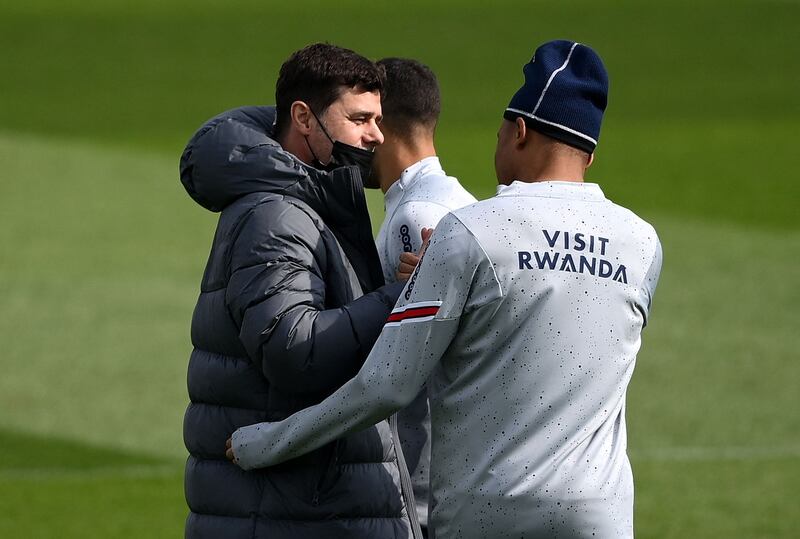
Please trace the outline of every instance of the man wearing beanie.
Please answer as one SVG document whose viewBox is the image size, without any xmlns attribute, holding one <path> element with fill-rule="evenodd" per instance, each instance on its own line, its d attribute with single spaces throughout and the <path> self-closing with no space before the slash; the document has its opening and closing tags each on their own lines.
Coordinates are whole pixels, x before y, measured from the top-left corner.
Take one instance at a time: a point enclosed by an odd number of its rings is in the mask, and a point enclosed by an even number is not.
<svg viewBox="0 0 800 539">
<path fill-rule="evenodd" d="M 234 434 L 232 456 L 244 468 L 270 466 L 315 449 L 335 437 L 368 426 L 408 404 L 428 380 L 432 420 L 431 497 L 429 522 L 437 538 L 613 538 L 633 536 L 633 481 L 626 451 L 625 396 L 660 271 L 662 250 L 654 229 L 630 211 L 607 200 L 598 185 L 582 181 L 596 146 L 607 96 L 607 76 L 600 57 L 586 45 L 555 40 L 540 46 L 524 69 L 525 82 L 509 103 L 498 136 L 495 163 L 499 185 L 497 197 L 452 212 L 441 220 L 424 255 L 359 374 L 323 402 L 283 421 L 242 428 Z"/>
</svg>

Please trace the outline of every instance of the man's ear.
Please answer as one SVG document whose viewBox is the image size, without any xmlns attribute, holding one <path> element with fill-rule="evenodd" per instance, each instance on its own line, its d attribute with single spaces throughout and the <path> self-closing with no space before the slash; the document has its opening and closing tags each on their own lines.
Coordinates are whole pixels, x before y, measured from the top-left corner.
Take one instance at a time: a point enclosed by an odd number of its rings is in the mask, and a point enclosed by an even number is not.
<svg viewBox="0 0 800 539">
<path fill-rule="evenodd" d="M 514 140 L 515 146 L 519 149 L 523 148 L 527 143 L 528 135 L 527 125 L 522 117 L 517 117 L 515 121 L 515 138 Z"/>
<path fill-rule="evenodd" d="M 291 121 L 295 128 L 301 135 L 308 136 L 312 131 L 312 120 L 313 116 L 310 108 L 304 101 L 294 101 L 291 106 L 290 112 L 291 116 Z"/>
<path fill-rule="evenodd" d="M 587 169 L 591 166 L 594 160 L 594 153 L 590 153 L 589 156 L 588 161 L 585 167 Z"/>
</svg>

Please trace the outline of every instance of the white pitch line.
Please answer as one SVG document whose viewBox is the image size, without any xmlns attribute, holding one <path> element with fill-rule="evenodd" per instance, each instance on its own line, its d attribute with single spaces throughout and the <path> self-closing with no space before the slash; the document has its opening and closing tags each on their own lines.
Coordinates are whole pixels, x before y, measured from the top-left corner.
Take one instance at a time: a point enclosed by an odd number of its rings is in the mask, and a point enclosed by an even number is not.
<svg viewBox="0 0 800 539">
<path fill-rule="evenodd" d="M 83 469 L 62 467 L 48 468 L 18 468 L 0 469 L 0 480 L 30 480 L 35 481 L 49 479 L 79 480 L 86 479 L 121 478 L 141 479 L 167 477 L 183 474 L 183 465 L 177 464 L 175 465 L 145 465 L 87 468 Z"/>
<path fill-rule="evenodd" d="M 708 447 L 674 447 L 654 448 L 628 451 L 631 459 L 635 461 L 670 462 L 670 461 L 679 462 L 693 461 L 698 462 L 725 461 L 758 461 L 791 458 L 800 458 L 800 446 L 754 447 L 739 446 L 719 447 L 710 446 Z"/>
</svg>

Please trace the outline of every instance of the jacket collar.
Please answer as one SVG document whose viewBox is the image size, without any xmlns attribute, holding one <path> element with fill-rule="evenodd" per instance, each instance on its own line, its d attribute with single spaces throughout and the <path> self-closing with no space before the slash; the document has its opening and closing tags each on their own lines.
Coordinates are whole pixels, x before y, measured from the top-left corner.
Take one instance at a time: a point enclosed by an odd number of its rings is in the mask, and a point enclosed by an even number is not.
<svg viewBox="0 0 800 539">
<path fill-rule="evenodd" d="M 385 193 L 384 204 L 387 211 L 391 211 L 400 201 L 405 193 L 413 189 L 420 179 L 429 175 L 435 174 L 445 176 L 445 173 L 437 156 L 432 156 L 423 159 L 413 164 L 405 169 L 398 180 L 393 183 Z"/>
<path fill-rule="evenodd" d="M 562 198 L 584 200 L 605 200 L 605 196 L 599 185 L 594 183 L 561 181 L 555 181 L 524 182 L 516 180 L 508 185 L 499 185 L 497 189 L 497 196 L 533 196 L 549 198 Z"/>
</svg>

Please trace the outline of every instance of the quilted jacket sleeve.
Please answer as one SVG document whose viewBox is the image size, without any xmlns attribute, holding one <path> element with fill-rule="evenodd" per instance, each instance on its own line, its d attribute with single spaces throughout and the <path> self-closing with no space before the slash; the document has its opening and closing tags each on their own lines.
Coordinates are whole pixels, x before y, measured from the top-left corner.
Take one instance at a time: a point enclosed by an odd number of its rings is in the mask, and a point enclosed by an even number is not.
<svg viewBox="0 0 800 539">
<path fill-rule="evenodd" d="M 229 311 L 240 329 L 240 339 L 254 363 L 258 364 L 271 384 L 285 391 L 299 394 L 332 391 L 353 376 L 359 369 L 374 343 L 402 288 L 401 284 L 387 285 L 340 307 L 326 309 L 326 286 L 324 275 L 328 261 L 320 230 L 308 214 L 296 206 L 284 200 L 274 200 L 256 206 L 242 224 L 231 254 L 231 277 L 227 286 L 226 301 Z"/>
</svg>

